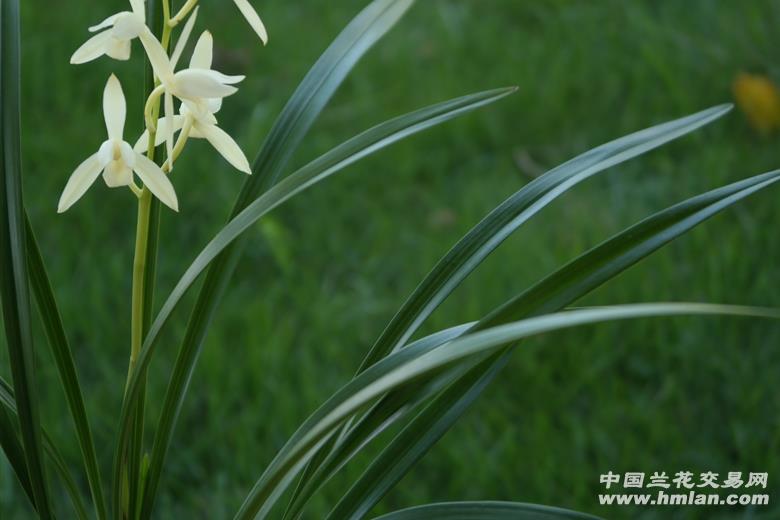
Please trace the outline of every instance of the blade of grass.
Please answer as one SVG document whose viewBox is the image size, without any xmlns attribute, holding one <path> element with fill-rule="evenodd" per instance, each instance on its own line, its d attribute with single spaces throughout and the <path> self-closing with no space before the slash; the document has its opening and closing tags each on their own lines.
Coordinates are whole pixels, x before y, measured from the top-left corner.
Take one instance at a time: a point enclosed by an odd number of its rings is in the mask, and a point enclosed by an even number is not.
<svg viewBox="0 0 780 520">
<path fill-rule="evenodd" d="M 143 374 L 150 362 L 159 333 L 187 290 L 216 257 L 264 215 L 299 193 L 361 159 L 404 138 L 503 98 L 514 92 L 515 87 L 488 91 L 463 97 L 428 107 L 381 124 L 344 143 L 283 180 L 260 197 L 223 228 L 198 256 L 171 293 L 151 327 L 138 360 L 137 369 L 130 380 L 120 423 L 120 439 L 117 449 L 121 449 L 126 440 L 121 437 L 126 427 L 127 413 L 124 406 L 131 405 L 136 397 L 139 374 Z M 166 396 L 153 448 L 147 481 L 151 490 L 156 489 L 164 458 L 192 369 L 192 364 L 181 364 L 177 359 L 177 366 L 183 367 L 184 372 L 174 372 L 171 386 Z M 151 509 L 144 509 L 143 514 L 149 513 Z"/>
<path fill-rule="evenodd" d="M 87 416 L 81 389 L 71 349 L 66 336 L 59 311 L 47 273 L 29 218 L 25 215 L 27 254 L 31 286 L 36 300 L 46 336 L 51 349 L 72 419 L 75 427 L 97 519 L 107 518 L 99 468 L 94 442 Z"/>
<path fill-rule="evenodd" d="M 40 517 L 46 519 L 52 516 L 48 494 L 46 477 L 41 454 L 41 432 L 37 396 L 35 390 L 35 357 L 30 316 L 30 305 L 21 178 L 20 135 L 20 19 L 19 0 L 4 0 L 0 5 L 0 137 L 0 157 L 2 172 L 0 184 L 0 291 L 12 379 L 18 401 L 21 438 L 36 508 Z"/>
<path fill-rule="evenodd" d="M 358 373 L 403 344 L 451 292 L 455 290 L 505 239 L 547 205 L 577 184 L 617 164 L 635 157 L 689 133 L 719 118 L 731 109 L 731 105 L 720 105 L 691 115 L 642 130 L 602 145 L 570 160 L 536 179 L 511 196 L 489 214 L 456 244 L 437 264 L 410 296 L 373 346 L 359 369 Z M 332 475 L 333 467 L 319 470 L 318 465 L 328 457 L 324 455 L 313 460 L 292 497 L 286 518 L 297 518 L 310 497 Z M 372 430 L 371 421 L 382 423 L 385 419 L 380 412 L 379 416 L 365 418 L 369 423 L 352 432 L 348 439 Z M 347 433 L 343 432 L 323 445 L 322 449 L 332 453 L 337 439 L 344 439 Z M 338 459 L 346 455 L 345 449 L 338 449 L 333 458 Z M 308 481 L 316 476 L 315 482 Z M 349 429 L 349 422 L 343 427 Z M 353 445 L 361 445 L 359 440 Z"/>
<path fill-rule="evenodd" d="M 74 507 L 76 517 L 83 520 L 87 520 L 88 516 L 78 487 L 64 460 L 57 449 L 56 446 L 46 432 L 42 430 L 43 448 L 50 460 L 54 466 L 57 473 L 62 481 Z M 18 418 L 18 411 L 11 386 L 4 380 L 0 377 L 0 404 L 3 408 L 1 410 L 9 413 Z"/>
<path fill-rule="evenodd" d="M 531 504 L 508 502 L 483 501 L 479 502 L 460 502 L 438 503 L 414 507 L 386 514 L 376 518 L 373 520 L 559 520 L 563 519 L 578 520 L 599 520 L 598 517 L 587 514 L 559 508 Z"/>
<path fill-rule="evenodd" d="M 522 318 L 560 310 L 585 295 L 682 234 L 731 205 L 780 181 L 780 170 L 753 177 L 694 197 L 660 212 L 629 228 L 577 258 L 481 320 L 470 332 L 503 324 Z M 474 401 L 506 362 L 512 349 L 506 347 L 472 370 L 440 395 L 402 430 L 381 452 L 335 507 L 330 518 L 358 518 L 371 509 L 446 432 Z M 394 403 L 414 399 L 418 390 L 411 386 L 389 395 L 381 402 L 386 404 L 385 415 L 393 413 Z"/>
<path fill-rule="evenodd" d="M 413 4 L 413 0 L 374 0 L 339 35 L 307 74 L 279 116 L 253 165 L 253 174 L 246 182 L 234 206 L 231 217 L 236 216 L 263 191 L 276 182 L 300 143 L 332 96 L 351 70 L 368 50 L 387 33 Z M 181 395 L 177 400 L 182 401 L 202 342 L 241 252 L 240 244 L 236 244 L 222 254 L 210 269 L 204 281 L 193 309 L 182 346 L 174 370 L 170 395 Z M 142 516 L 150 514 L 157 486 L 157 471 L 153 471 L 144 492 Z M 113 490 L 115 499 L 119 491 L 119 463 L 115 456 L 114 486 Z M 178 413 L 171 419 L 176 420 Z"/>
<path fill-rule="evenodd" d="M 236 516 L 236 520 L 265 519 L 280 496 L 317 447 L 338 429 L 349 417 L 389 391 L 428 377 L 440 369 L 451 366 L 471 357 L 494 352 L 521 339 L 549 332 L 602 322 L 649 317 L 688 315 L 729 315 L 780 319 L 780 310 L 692 303 L 655 303 L 573 310 L 531 318 L 468 334 L 443 345 L 428 350 L 412 346 L 396 351 L 370 367 L 339 390 L 303 423 L 277 455 L 251 490 Z"/>
</svg>

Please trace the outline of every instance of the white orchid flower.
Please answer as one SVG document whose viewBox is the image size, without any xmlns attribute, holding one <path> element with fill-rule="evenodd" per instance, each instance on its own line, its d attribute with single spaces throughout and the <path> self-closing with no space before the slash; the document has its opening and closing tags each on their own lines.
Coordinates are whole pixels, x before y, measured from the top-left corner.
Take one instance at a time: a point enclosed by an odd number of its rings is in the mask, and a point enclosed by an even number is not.
<svg viewBox="0 0 780 520">
<path fill-rule="evenodd" d="M 198 106 L 211 100 L 224 98 L 238 91 L 233 85 L 242 81 L 246 76 L 228 76 L 209 68 L 188 68 L 175 72 L 175 68 L 182 53 L 194 25 L 197 14 L 197 8 L 188 21 L 179 39 L 170 60 L 162 46 L 150 33 L 141 33 L 141 39 L 154 70 L 161 83 L 152 93 L 147 101 L 146 116 L 148 126 L 156 130 L 156 121 L 150 120 L 151 106 L 163 93 L 166 125 L 159 133 L 163 134 L 167 147 L 169 160 L 173 155 L 173 132 L 169 130 L 174 128 L 174 96 L 194 106 Z"/>
<path fill-rule="evenodd" d="M 189 137 L 206 139 L 233 167 L 247 174 L 251 174 L 249 162 L 239 146 L 230 135 L 217 126 L 217 121 L 215 114 L 221 109 L 222 99 L 218 98 L 212 98 L 194 102 L 185 100 L 180 107 L 180 115 L 174 116 L 172 129 L 168 126 L 168 122 L 164 119 L 158 120 L 155 146 L 162 144 L 169 135 L 182 130 L 186 131 L 185 139 Z M 207 70 L 211 69 L 213 58 L 213 37 L 209 31 L 205 31 L 198 40 L 190 62 L 190 69 Z M 134 148 L 139 153 L 148 150 L 149 134 L 147 129 L 139 139 Z"/>
<path fill-rule="evenodd" d="M 142 154 L 135 152 L 123 138 L 126 115 L 126 103 L 120 81 L 112 74 L 105 87 L 103 101 L 104 116 L 108 135 L 108 139 L 100 147 L 98 151 L 83 162 L 72 174 L 65 187 L 58 204 L 58 212 L 62 213 L 71 207 L 87 190 L 101 174 L 109 187 L 129 186 L 136 189 L 133 176 L 133 171 L 151 192 L 162 202 L 174 210 L 178 212 L 178 202 L 173 186 L 168 178 L 159 166 Z"/>
<path fill-rule="evenodd" d="M 130 0 L 132 11 L 124 11 L 111 16 L 99 24 L 89 28 L 89 32 L 99 32 L 78 48 L 71 58 L 71 64 L 82 64 L 93 60 L 103 55 L 119 60 L 128 60 L 131 53 L 131 41 L 147 29 L 145 23 L 145 9 L 143 0 Z"/>
<path fill-rule="evenodd" d="M 255 9 L 251 5 L 248 0 L 234 0 L 235 4 L 244 17 L 259 37 L 265 46 L 268 42 L 268 36 L 267 31 L 263 23 Z M 180 10 L 170 21 L 171 26 L 175 26 L 182 21 L 196 4 L 199 0 L 187 0 Z"/>
</svg>

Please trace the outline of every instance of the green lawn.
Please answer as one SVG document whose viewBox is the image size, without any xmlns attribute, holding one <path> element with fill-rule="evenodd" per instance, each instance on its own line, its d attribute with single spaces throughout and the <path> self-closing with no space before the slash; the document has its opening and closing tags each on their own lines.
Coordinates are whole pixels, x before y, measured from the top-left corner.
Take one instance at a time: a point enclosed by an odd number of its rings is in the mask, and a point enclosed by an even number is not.
<svg viewBox="0 0 780 520">
<path fill-rule="evenodd" d="M 482 89 L 517 84 L 521 90 L 507 100 L 382 152 L 291 201 L 258 226 L 206 342 L 174 439 L 157 506 L 158 518 L 230 518 L 260 472 L 302 420 L 352 375 L 367 349 L 408 294 L 451 245 L 490 210 L 538 174 L 583 151 L 620 135 L 730 100 L 730 82 L 741 69 L 779 77 L 780 3 L 695 0 L 568 2 L 561 0 L 420 0 L 404 21 L 360 63 L 319 121 L 293 162 L 298 166 L 378 121 L 441 100 Z M 761 509 L 638 509 L 598 507 L 599 474 L 609 471 L 769 471 L 770 494 L 780 488 L 780 392 L 780 326 L 743 319 L 680 318 L 605 325 L 556 334 L 526 342 L 505 371 L 461 422 L 383 502 L 377 512 L 438 500 L 503 499 L 560 505 L 613 518 L 780 518 L 777 501 Z M 84 0 L 53 5 L 23 2 L 24 159 L 26 199 L 73 344 L 102 461 L 108 473 L 124 380 L 129 336 L 129 298 L 135 211 L 131 194 L 97 185 L 65 216 L 56 215 L 56 201 L 72 169 L 105 138 L 99 98 L 109 71 L 117 71 L 136 115 L 141 109 L 141 47 L 134 43 L 134 60 L 124 65 L 104 60 L 76 68 L 67 64 L 71 53 L 87 36 L 86 27 L 121 8 L 121 0 Z M 777 167 L 777 137 L 760 139 L 737 111 L 702 131 L 610 171 L 568 193 L 508 240 L 432 318 L 421 334 L 477 318 L 567 260 L 654 211 L 708 189 Z M 593 294 L 583 304 L 692 300 L 780 306 L 780 256 L 778 189 L 774 188 L 713 219 Z M 366 0 L 254 0 L 268 27 L 271 43 L 262 49 L 231 3 L 203 0 L 198 28 L 210 27 L 218 43 L 218 69 L 249 75 L 240 92 L 226 101 L 220 120 L 252 158 L 287 98 L 311 64 Z M 243 179 L 200 141 L 188 148 L 174 175 L 182 212 L 163 214 L 158 302 L 223 221 Z M 40 334 L 40 382 L 46 426 L 75 468 L 80 457 L 55 371 Z M 188 317 L 181 312 L 166 335 L 150 377 L 149 424 L 155 426 L 167 377 Z M 0 518 L 24 518 L 29 510 L 4 458 L 0 463 Z M 359 459 L 317 497 L 307 518 L 320 519 L 364 466 Z M 128 136 L 141 131 L 142 118 L 129 119 Z"/>
</svg>

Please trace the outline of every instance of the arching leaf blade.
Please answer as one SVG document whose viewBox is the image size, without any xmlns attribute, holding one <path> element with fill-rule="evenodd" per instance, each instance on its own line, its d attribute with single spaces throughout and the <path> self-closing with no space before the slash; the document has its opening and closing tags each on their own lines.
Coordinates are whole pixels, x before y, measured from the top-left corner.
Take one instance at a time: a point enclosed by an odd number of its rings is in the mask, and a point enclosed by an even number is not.
<svg viewBox="0 0 780 520">
<path fill-rule="evenodd" d="M 532 504 L 509 502 L 485 501 L 477 502 L 460 502 L 438 503 L 414 507 L 386 514 L 376 518 L 373 520 L 600 520 L 596 516 L 555 507 L 544 506 Z"/>
<path fill-rule="evenodd" d="M 528 337 L 564 329 L 608 321 L 665 316 L 696 315 L 725 315 L 780 319 L 780 310 L 735 306 L 692 303 L 655 303 L 581 309 L 540 316 L 468 334 L 443 345 L 429 349 L 418 348 L 413 345 L 395 352 L 374 365 L 345 385 L 308 418 L 283 447 L 252 489 L 235 518 L 241 520 L 266 518 L 278 499 L 317 447 L 336 431 L 350 417 L 386 393 L 426 377 L 447 366 L 451 366 L 471 357 L 498 351 L 504 346 Z"/>
<path fill-rule="evenodd" d="M 579 257 L 508 302 L 476 324 L 470 332 L 549 312 L 558 311 L 582 297 L 666 244 L 722 210 L 747 197 L 780 181 L 780 171 L 774 171 L 737 182 L 684 201 L 658 213 L 625 230 Z M 508 347 L 490 357 L 487 361 L 472 369 L 458 381 L 438 396 L 389 443 L 337 504 L 333 518 L 349 518 L 352 512 L 368 511 L 449 429 L 473 402 L 506 362 L 512 349 Z M 392 414 L 394 403 L 414 399 L 419 390 L 411 385 L 385 397 L 379 404 L 387 406 L 384 414 Z"/>
</svg>

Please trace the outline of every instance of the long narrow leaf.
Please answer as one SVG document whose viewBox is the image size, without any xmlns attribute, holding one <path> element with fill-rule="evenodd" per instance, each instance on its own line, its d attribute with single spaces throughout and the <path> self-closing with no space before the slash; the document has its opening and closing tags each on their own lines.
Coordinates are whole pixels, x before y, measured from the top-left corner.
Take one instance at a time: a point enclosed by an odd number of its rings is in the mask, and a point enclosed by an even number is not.
<svg viewBox="0 0 780 520">
<path fill-rule="evenodd" d="M 456 502 L 432 504 L 410 508 L 386 514 L 376 518 L 373 520 L 565 520 L 599 520 L 598 517 L 565 509 L 531 504 L 507 502 L 483 501 L 481 502 Z"/>
<path fill-rule="evenodd" d="M 283 518 L 300 518 L 310 497 L 369 443 L 376 437 L 411 413 L 419 410 L 422 405 L 468 374 L 476 373 L 473 368 L 481 363 L 477 362 L 464 363 L 438 377 L 434 377 L 430 382 L 426 381 L 415 387 L 415 391 L 412 397 L 406 392 L 393 392 L 374 405 L 356 425 L 349 427 L 346 423 L 339 438 L 333 437 L 321 448 L 307 465 Z M 451 330 L 450 339 L 461 335 L 473 326 L 462 326 Z M 406 445 L 412 450 L 414 446 Z"/>
<path fill-rule="evenodd" d="M 106 517 L 106 512 L 99 468 L 95 447 L 87 416 L 82 393 L 71 349 L 67 339 L 54 295 L 39 248 L 28 218 L 25 216 L 27 251 L 31 285 L 38 306 L 39 312 L 65 394 L 67 404 L 73 420 L 92 497 L 97 518 L 101 519 Z"/>
<path fill-rule="evenodd" d="M 403 344 L 438 306 L 453 291 L 510 235 L 548 204 L 577 184 L 611 167 L 689 133 L 719 118 L 730 110 L 730 105 L 720 105 L 694 114 L 645 129 L 602 145 L 572 159 L 541 176 L 518 191 L 491 212 L 453 247 L 437 264 L 407 300 L 375 343 L 363 362 L 358 373 Z M 299 487 L 293 495 L 286 518 L 295 518 L 315 491 L 329 479 L 337 465 L 319 469 L 319 464 L 327 457 L 323 455 L 312 462 L 302 476 Z M 383 422 L 387 414 L 396 414 L 383 405 L 373 415 L 363 419 L 360 428 L 333 438 L 320 449 L 333 453 L 326 458 L 333 460 L 349 456 L 349 447 L 333 447 L 337 439 L 351 439 L 354 445 L 361 445 L 359 437 L 372 429 L 371 422 Z"/>
<path fill-rule="evenodd" d="M 657 303 L 582 309 L 540 316 L 476 332 L 431 349 L 408 347 L 391 354 L 375 364 L 344 386 L 303 423 L 267 468 L 247 497 L 235 518 L 239 520 L 266 518 L 281 494 L 320 444 L 326 440 L 344 421 L 376 399 L 392 390 L 424 378 L 447 366 L 452 366 L 470 357 L 494 352 L 521 339 L 545 333 L 594 323 L 646 317 L 685 315 L 729 315 L 780 319 L 780 310 L 733 306 L 690 303 Z"/>
<path fill-rule="evenodd" d="M 19 0 L 4 0 L 0 5 L 0 133 L 0 157 L 2 173 L 0 180 L 0 292 L 12 378 L 18 401 L 21 438 L 36 508 L 41 518 L 51 518 L 51 513 L 46 478 L 41 453 L 41 431 L 35 383 L 35 357 L 30 316 L 30 305 L 21 178 L 20 135 L 20 19 Z"/>
<path fill-rule="evenodd" d="M 0 407 L 0 445 L 5 455 L 21 486 L 34 509 L 35 501 L 33 494 L 22 446 L 18 438 L 18 434 L 9 414 L 4 407 Z"/>
<path fill-rule="evenodd" d="M 579 183 L 608 168 L 640 155 L 709 124 L 731 110 L 731 105 L 720 105 L 697 113 L 634 133 L 597 147 L 569 161 L 539 177 L 506 200 L 480 222 L 443 257 L 404 304 L 374 345 L 361 366 L 363 370 L 406 342 L 422 323 L 470 273 L 519 227 L 555 199 Z"/>
<path fill-rule="evenodd" d="M 46 454 L 54 466 L 57 473 L 62 481 L 74 507 L 77 518 L 86 520 L 88 517 L 81 495 L 80 490 L 77 485 L 63 458 L 46 432 L 42 430 L 43 448 Z M 0 377 L 0 406 L 6 411 L 14 416 L 18 417 L 18 411 L 11 386 L 4 380 Z"/>
<path fill-rule="evenodd" d="M 390 31 L 413 4 L 415 0 L 374 0 L 350 22 L 322 55 L 307 74 L 290 99 L 275 123 L 253 165 L 253 175 L 247 179 L 235 205 L 232 218 L 277 181 L 295 151 L 322 111 L 346 77 L 358 62 L 386 33 Z"/>
<path fill-rule="evenodd" d="M 469 370 L 457 381 L 441 392 L 432 403 L 419 413 L 409 425 L 393 438 L 350 489 L 344 494 L 328 516 L 328 520 L 335 519 L 355 519 L 364 518 L 372 508 L 405 474 L 448 430 L 451 425 L 459 419 L 474 393 L 480 393 L 504 367 L 510 358 L 507 353 L 497 354 L 498 361 L 492 356 Z M 396 407 L 395 403 L 408 399 L 419 400 L 417 384 L 408 389 L 404 388 L 390 394 L 380 401 L 373 411 L 386 413 Z M 357 453 L 357 449 L 344 452 L 343 446 L 349 445 L 344 441 L 333 454 L 340 457 L 340 462 L 344 464 Z M 373 428 L 372 422 L 364 419 L 354 428 L 361 438 L 367 434 L 361 430 Z M 325 466 L 327 479 L 338 469 Z M 462 391 L 464 387 L 471 391 L 465 395 Z M 350 440 L 354 443 L 354 434 L 350 431 Z"/>
<path fill-rule="evenodd" d="M 182 277 L 163 306 L 151 328 L 137 362 L 137 369 L 130 380 L 120 421 L 120 437 L 117 449 L 122 449 L 127 440 L 124 435 L 129 415 L 127 407 L 132 405 L 137 397 L 140 376 L 144 373 L 153 354 L 158 335 L 187 290 L 214 259 L 258 220 L 272 210 L 299 193 L 363 158 L 404 138 L 503 98 L 514 92 L 516 88 L 506 88 L 470 95 L 422 109 L 381 124 L 344 143 L 283 180 L 260 197 L 223 228 L 198 256 Z M 185 374 L 174 372 L 172 382 L 177 383 L 167 393 L 152 453 L 152 459 L 147 480 L 150 491 L 156 488 L 172 431 L 191 372 L 188 368 Z"/>
<path fill-rule="evenodd" d="M 327 103 L 352 69 L 371 47 L 387 33 L 413 4 L 413 0 L 374 0 L 345 28 L 318 60 L 303 80 L 279 116 L 253 165 L 253 174 L 246 182 L 231 213 L 231 218 L 237 215 L 255 199 L 262 191 L 275 184 L 295 151 Z M 175 422 L 204 338 L 225 288 L 230 279 L 241 252 L 240 244 L 235 244 L 221 255 L 211 267 L 204 281 L 192 312 L 167 393 L 167 402 L 174 403 L 175 413 L 169 416 L 163 411 L 158 429 L 163 437 L 155 440 L 158 456 L 166 451 L 170 433 Z M 150 514 L 156 492 L 161 464 L 153 455 L 143 500 L 142 517 Z M 118 495 L 119 477 L 119 458 L 122 454 L 116 454 L 114 466 L 114 495 Z"/>
<path fill-rule="evenodd" d="M 720 211 L 754 193 L 780 181 L 780 170 L 744 180 L 695 197 L 660 212 L 631 227 L 576 259 L 515 298 L 475 325 L 470 332 L 510 322 L 521 318 L 559 310 L 577 300 L 674 239 Z M 351 514 L 369 510 L 449 429 L 481 393 L 486 385 L 506 362 L 512 350 L 507 348 L 491 357 L 488 361 L 473 369 L 439 396 L 404 428 L 381 452 L 334 509 L 332 518 L 351 518 Z M 380 404 L 386 405 L 385 415 L 393 413 L 394 403 L 413 399 L 417 390 L 412 386 L 386 397 Z"/>
</svg>

